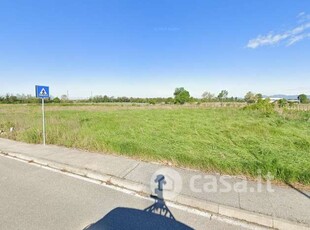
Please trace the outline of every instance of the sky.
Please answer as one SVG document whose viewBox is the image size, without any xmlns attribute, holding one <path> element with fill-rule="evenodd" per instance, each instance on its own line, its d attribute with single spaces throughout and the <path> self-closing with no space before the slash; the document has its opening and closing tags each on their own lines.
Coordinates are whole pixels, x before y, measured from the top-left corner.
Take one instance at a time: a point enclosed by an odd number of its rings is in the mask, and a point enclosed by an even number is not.
<svg viewBox="0 0 310 230">
<path fill-rule="evenodd" d="M 126 96 L 131 97 L 172 97 L 175 87 L 184 87 L 195 97 L 200 97 L 205 90 L 217 95 L 221 89 L 229 90 L 229 96 L 243 97 L 248 90 L 266 95 L 281 94 L 293 95 L 302 93 L 310 94 L 310 0 L 304 0 L 211 0 L 45 0 L 41 1 L 11 0 L 0 0 L 0 96 L 7 93 L 18 94 L 34 94 L 35 84 L 48 85 L 52 96 L 60 96 L 69 92 L 69 98 L 86 98 L 92 95 Z"/>
</svg>

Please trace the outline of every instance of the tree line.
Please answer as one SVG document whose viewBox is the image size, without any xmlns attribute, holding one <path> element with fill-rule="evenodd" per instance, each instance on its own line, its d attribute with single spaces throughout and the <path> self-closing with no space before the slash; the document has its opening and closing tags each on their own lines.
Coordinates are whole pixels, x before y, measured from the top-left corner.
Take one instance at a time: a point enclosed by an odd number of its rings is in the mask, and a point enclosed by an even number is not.
<svg viewBox="0 0 310 230">
<path fill-rule="evenodd" d="M 5 104 L 22 104 L 33 103 L 37 103 L 41 100 L 36 98 L 31 95 L 23 95 L 25 94 L 20 95 L 20 94 L 15 95 L 9 94 L 4 95 L 6 96 L 0 96 L 0 103 Z"/>
<path fill-rule="evenodd" d="M 201 98 L 195 98 L 190 95 L 190 92 L 183 87 L 179 87 L 175 89 L 172 97 L 159 97 L 153 98 L 131 97 L 116 97 L 104 95 L 105 96 L 100 95 L 92 97 L 88 99 L 76 100 L 70 100 L 66 95 L 62 95 L 59 99 L 59 97 L 50 98 L 46 99 L 46 103 L 71 103 L 75 102 L 86 103 L 134 103 L 157 104 L 178 104 L 193 103 L 216 102 L 246 102 L 249 104 L 257 102 L 264 97 L 261 93 L 256 94 L 250 91 L 242 98 L 235 97 L 229 96 L 229 92 L 226 90 L 221 90 L 217 95 L 210 92 L 206 91 L 202 94 Z M 41 100 L 36 98 L 31 95 L 26 95 L 22 94 L 14 95 L 7 94 L 4 96 L 0 96 L 0 103 L 7 104 L 14 104 L 39 103 Z M 310 102 L 306 94 L 301 94 L 297 97 L 300 103 L 308 103 Z M 290 102 L 285 99 L 278 100 L 278 104 L 283 107 Z"/>
</svg>

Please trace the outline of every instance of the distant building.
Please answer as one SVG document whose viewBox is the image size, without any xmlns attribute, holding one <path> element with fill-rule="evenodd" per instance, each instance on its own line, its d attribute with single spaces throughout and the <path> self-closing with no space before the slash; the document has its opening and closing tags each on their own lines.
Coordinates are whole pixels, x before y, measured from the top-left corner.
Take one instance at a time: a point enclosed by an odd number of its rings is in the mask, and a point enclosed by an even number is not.
<svg viewBox="0 0 310 230">
<path fill-rule="evenodd" d="M 300 100 L 296 99 L 290 99 L 286 101 L 289 101 L 287 102 L 296 103 L 300 103 Z"/>
<path fill-rule="evenodd" d="M 295 103 L 299 103 L 301 102 L 297 99 L 288 99 L 280 97 L 271 97 L 269 98 L 268 96 L 267 98 L 263 98 L 265 101 L 265 99 L 269 99 L 270 101 L 270 103 L 274 103 L 280 100 L 284 99 L 288 101 L 288 102 Z"/>
<path fill-rule="evenodd" d="M 271 103 L 277 102 L 278 101 L 282 99 L 283 99 L 285 98 L 281 98 L 271 97 L 273 98 L 269 98 Z"/>
</svg>

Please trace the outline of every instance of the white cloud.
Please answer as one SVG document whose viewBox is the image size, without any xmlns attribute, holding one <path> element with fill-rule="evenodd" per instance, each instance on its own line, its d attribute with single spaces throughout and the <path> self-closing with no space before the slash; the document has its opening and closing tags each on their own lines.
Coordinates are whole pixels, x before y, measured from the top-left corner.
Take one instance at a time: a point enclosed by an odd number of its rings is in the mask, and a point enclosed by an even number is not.
<svg viewBox="0 0 310 230">
<path fill-rule="evenodd" d="M 302 23 L 310 20 L 310 14 L 306 14 L 305 12 L 302 12 L 298 14 L 297 17 L 299 23 Z"/>
<path fill-rule="evenodd" d="M 305 14 L 305 12 L 300 12 L 297 16 L 297 18 L 303 17 Z"/>
<path fill-rule="evenodd" d="M 308 33 L 308 29 L 310 28 L 310 15 L 306 15 L 303 11 L 297 17 L 305 19 L 302 24 L 290 30 L 288 30 L 282 33 L 275 34 L 272 32 L 270 32 L 266 35 L 260 35 L 256 38 L 249 40 L 249 41 L 246 47 L 254 49 L 259 47 L 261 46 L 274 45 L 278 44 L 282 42 L 283 43 L 287 45 L 285 46 L 290 46 L 302 40 L 310 37 L 310 33 Z M 307 22 L 304 21 L 309 21 Z"/>
<path fill-rule="evenodd" d="M 307 38 L 310 38 L 310 33 L 306 34 L 303 34 L 295 36 L 289 39 L 287 43 L 287 46 L 291 46 L 291 45 L 295 44 L 295 43 Z"/>
</svg>

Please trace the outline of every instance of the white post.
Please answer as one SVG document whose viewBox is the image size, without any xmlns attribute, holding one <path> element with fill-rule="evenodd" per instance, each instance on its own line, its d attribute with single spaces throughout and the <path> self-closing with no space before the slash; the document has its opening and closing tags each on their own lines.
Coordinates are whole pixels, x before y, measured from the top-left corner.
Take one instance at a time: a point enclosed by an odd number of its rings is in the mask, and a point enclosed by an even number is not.
<svg viewBox="0 0 310 230">
<path fill-rule="evenodd" d="M 42 98 L 42 111 L 43 125 L 43 143 L 44 147 L 46 143 L 45 136 L 45 119 L 44 104 L 44 98 Z"/>
</svg>

